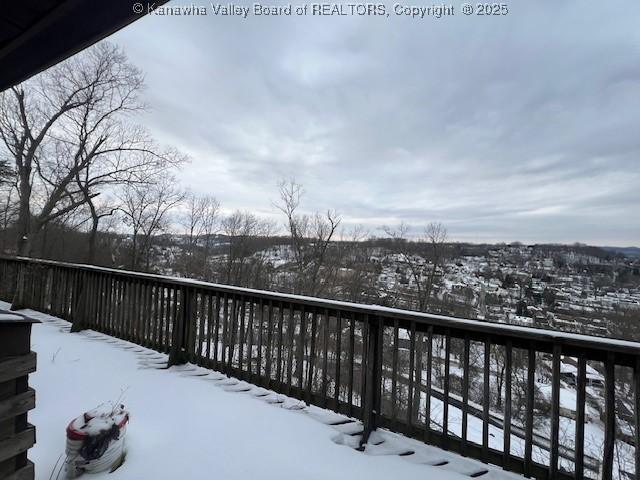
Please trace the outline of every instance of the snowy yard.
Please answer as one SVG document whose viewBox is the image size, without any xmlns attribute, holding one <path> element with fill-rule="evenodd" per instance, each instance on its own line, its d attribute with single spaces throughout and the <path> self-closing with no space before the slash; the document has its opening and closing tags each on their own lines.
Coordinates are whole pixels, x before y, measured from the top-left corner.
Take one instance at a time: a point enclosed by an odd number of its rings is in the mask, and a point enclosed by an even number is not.
<svg viewBox="0 0 640 480">
<path fill-rule="evenodd" d="M 65 442 L 65 429 L 71 419 L 105 401 L 123 401 L 131 412 L 131 419 L 126 439 L 128 452 L 125 464 L 113 474 L 88 475 L 91 479 L 168 479 L 183 478 L 260 479 L 421 478 L 440 480 L 464 479 L 481 468 L 490 470 L 481 478 L 502 479 L 519 477 L 387 432 L 375 433 L 371 441 L 381 445 L 368 447 L 364 455 L 346 445 L 357 443 L 357 438 L 348 434 L 358 430 L 359 424 L 327 425 L 345 417 L 313 407 L 306 407 L 298 401 L 223 376 L 216 372 L 188 366 L 160 369 L 150 368 L 163 357 L 144 348 L 91 331 L 75 334 L 67 333 L 69 323 L 35 312 L 25 311 L 44 322 L 33 326 L 32 347 L 38 354 L 38 370 L 29 379 L 37 394 L 37 408 L 30 413 L 30 422 L 37 426 L 37 444 L 28 454 L 36 466 L 36 479 L 49 479 L 57 462 L 62 462 Z M 397 455 L 409 450 L 416 453 L 406 456 Z"/>
</svg>

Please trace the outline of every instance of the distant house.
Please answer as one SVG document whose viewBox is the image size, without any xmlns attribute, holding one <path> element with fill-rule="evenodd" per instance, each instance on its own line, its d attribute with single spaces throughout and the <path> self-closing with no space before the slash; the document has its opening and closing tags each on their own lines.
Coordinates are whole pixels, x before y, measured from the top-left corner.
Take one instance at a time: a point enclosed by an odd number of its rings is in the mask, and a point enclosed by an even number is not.
<svg viewBox="0 0 640 480">
<path fill-rule="evenodd" d="M 560 375 L 562 380 L 571 385 L 576 385 L 578 378 L 578 363 L 575 357 L 571 357 L 563 356 L 561 360 Z M 586 385 L 590 387 L 600 388 L 604 388 L 604 384 L 605 380 L 603 375 L 593 368 L 586 364 Z"/>
</svg>

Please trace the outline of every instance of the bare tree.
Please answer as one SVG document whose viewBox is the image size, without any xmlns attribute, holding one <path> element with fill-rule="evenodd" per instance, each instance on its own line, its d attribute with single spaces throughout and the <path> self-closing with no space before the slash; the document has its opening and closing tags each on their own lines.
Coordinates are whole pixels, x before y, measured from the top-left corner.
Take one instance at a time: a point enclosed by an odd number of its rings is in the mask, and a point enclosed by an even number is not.
<svg viewBox="0 0 640 480">
<path fill-rule="evenodd" d="M 344 267 L 341 271 L 337 284 L 339 288 L 338 298 L 352 302 L 365 303 L 377 303 L 380 297 L 377 285 L 377 279 L 380 272 L 380 266 L 372 261 L 373 253 L 372 244 L 368 241 L 369 233 L 360 226 L 356 226 L 346 233 L 341 234 L 343 240 L 339 246 L 339 254 L 329 260 Z"/>
<path fill-rule="evenodd" d="M 270 222 L 263 220 L 248 212 L 236 211 L 221 220 L 221 231 L 225 235 L 227 244 L 223 265 L 222 281 L 228 284 L 252 287 L 259 287 L 266 288 L 270 283 L 263 278 L 264 270 L 264 262 L 262 257 L 255 254 L 259 251 L 258 242 L 261 237 L 266 237 L 273 233 L 273 226 Z"/>
<path fill-rule="evenodd" d="M 13 170 L 9 167 L 7 162 L 0 162 L 0 252 L 6 251 L 8 238 L 7 237 L 9 227 L 14 223 L 17 217 L 17 186 Z"/>
<path fill-rule="evenodd" d="M 414 241 L 408 241 L 409 226 L 402 222 L 397 228 L 383 227 L 384 231 L 393 241 L 393 247 L 400 256 L 402 263 L 408 270 L 415 286 L 416 292 L 416 306 L 419 311 L 426 312 L 429 308 L 438 270 L 442 267 L 444 258 L 444 249 L 447 237 L 447 231 L 441 223 L 430 223 L 425 227 L 423 236 L 418 238 Z"/>
<path fill-rule="evenodd" d="M 302 186 L 293 180 L 279 182 L 279 189 L 280 198 L 276 206 L 286 216 L 286 226 L 289 233 L 295 268 L 295 276 L 293 287 L 295 293 L 317 296 L 321 295 L 327 286 L 328 280 L 335 271 L 327 268 L 326 262 L 328 255 L 328 248 L 341 221 L 340 216 L 334 211 L 328 209 L 324 215 L 317 212 L 310 214 L 300 214 L 300 203 L 304 192 Z"/>
<path fill-rule="evenodd" d="M 431 222 L 426 227 L 424 233 L 427 246 L 425 257 L 429 262 L 429 267 L 425 295 L 425 308 L 428 308 L 437 274 L 438 269 L 442 267 L 445 253 L 445 244 L 447 240 L 447 230 L 440 222 Z"/>
<path fill-rule="evenodd" d="M 156 179 L 149 179 L 145 182 L 138 182 L 126 185 L 120 195 L 122 205 L 118 209 L 122 213 L 124 222 L 132 231 L 131 260 L 130 264 L 132 269 L 143 269 L 148 271 L 150 267 L 150 259 L 153 237 L 168 228 L 169 212 L 184 199 L 184 194 L 176 185 L 175 179 L 168 175 L 163 175 Z"/>
<path fill-rule="evenodd" d="M 31 253 L 33 238 L 49 223 L 88 203 L 93 225 L 90 238 L 90 258 L 95 250 L 95 234 L 102 214 L 98 213 L 93 202 L 104 186 L 125 182 L 151 168 L 157 168 L 158 164 L 176 159 L 158 153 L 148 135 L 138 127 L 128 124 L 125 116 L 145 108 L 138 97 L 143 85 L 142 73 L 128 62 L 123 52 L 117 46 L 104 42 L 54 67 L 38 77 L 3 93 L 0 97 L 0 135 L 2 145 L 14 164 L 18 181 L 17 248 L 19 254 L 27 255 Z"/>
<path fill-rule="evenodd" d="M 193 193 L 188 193 L 185 200 L 186 210 L 182 218 L 182 224 L 185 230 L 186 238 L 186 247 L 184 251 L 182 268 L 185 275 L 190 276 L 198 273 L 204 278 L 208 278 L 208 264 L 213 238 L 218 226 L 218 215 L 220 204 L 216 198 L 208 195 L 200 196 Z"/>
</svg>

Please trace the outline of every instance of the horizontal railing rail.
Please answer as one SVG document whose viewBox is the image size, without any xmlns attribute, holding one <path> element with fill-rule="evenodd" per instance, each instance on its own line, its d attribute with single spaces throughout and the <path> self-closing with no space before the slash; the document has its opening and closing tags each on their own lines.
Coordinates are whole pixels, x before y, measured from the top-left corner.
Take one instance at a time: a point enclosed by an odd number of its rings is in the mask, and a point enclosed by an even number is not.
<svg viewBox="0 0 640 480">
<path fill-rule="evenodd" d="M 0 297 L 74 322 L 74 329 L 89 328 L 168 353 L 172 363 L 190 362 L 215 369 L 290 396 L 363 420 L 362 443 L 366 442 L 373 428 L 383 427 L 527 476 L 550 479 L 619 478 L 634 474 L 640 461 L 638 427 L 640 368 L 640 343 L 443 316 L 209 283 L 199 281 L 85 265 L 15 257 L 0 257 Z"/>
</svg>

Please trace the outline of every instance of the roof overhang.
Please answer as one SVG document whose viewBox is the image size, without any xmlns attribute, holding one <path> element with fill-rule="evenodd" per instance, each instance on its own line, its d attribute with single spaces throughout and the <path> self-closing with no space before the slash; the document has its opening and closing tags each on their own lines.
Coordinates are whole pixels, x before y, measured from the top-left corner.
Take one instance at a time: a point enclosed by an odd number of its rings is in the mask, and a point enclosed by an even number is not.
<svg viewBox="0 0 640 480">
<path fill-rule="evenodd" d="M 167 0 L 150 1 L 144 0 L 22 0 L 10 2 L 4 2 L 0 11 L 0 91 L 7 89 L 86 48 L 143 16 L 149 9 L 164 4 Z"/>
</svg>

